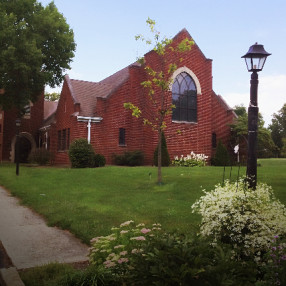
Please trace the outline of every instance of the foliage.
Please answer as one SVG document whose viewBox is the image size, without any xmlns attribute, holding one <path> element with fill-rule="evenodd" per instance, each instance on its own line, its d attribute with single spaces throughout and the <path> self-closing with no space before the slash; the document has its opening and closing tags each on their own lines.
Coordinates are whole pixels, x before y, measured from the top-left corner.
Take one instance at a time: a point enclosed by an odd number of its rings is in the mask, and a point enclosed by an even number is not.
<svg viewBox="0 0 286 286">
<path fill-rule="evenodd" d="M 113 162 L 115 165 L 126 166 L 142 166 L 144 162 L 144 153 L 140 150 L 135 150 L 133 151 L 127 151 L 122 154 L 113 154 Z"/>
<path fill-rule="evenodd" d="M 259 183 L 255 191 L 247 187 L 246 181 L 241 179 L 236 183 L 231 183 L 227 180 L 224 185 L 216 185 L 214 190 L 205 193 L 192 207 L 193 211 L 202 215 L 202 219 L 200 227 L 200 235 L 212 238 L 214 243 L 219 242 L 227 243 L 231 245 L 237 257 L 254 256 L 257 262 L 261 259 L 261 255 L 266 252 L 271 242 L 274 234 L 282 237 L 286 237 L 286 208 L 274 195 L 271 187 L 265 184 Z"/>
<path fill-rule="evenodd" d="M 248 115 L 246 109 L 243 105 L 238 106 L 234 106 L 234 110 L 238 117 L 233 124 L 230 125 L 232 131 L 232 135 L 233 139 L 235 145 L 239 144 L 242 145 L 247 143 L 248 133 Z M 258 117 L 258 122 L 257 145 L 257 156 L 263 158 L 267 157 L 271 157 L 274 153 L 276 149 L 270 133 L 268 129 L 264 127 L 264 121 L 262 116 L 259 112 Z"/>
<path fill-rule="evenodd" d="M 63 286 L 62 281 L 67 279 L 65 278 L 73 275 L 71 274 L 75 273 L 75 271 L 71 265 L 65 264 L 55 263 L 51 263 L 46 265 L 32 268 L 21 271 L 19 273 L 22 280 L 26 286 L 59 286 Z"/>
<path fill-rule="evenodd" d="M 89 144 L 87 140 L 83 138 L 80 138 L 75 140 L 70 144 L 69 151 L 69 156 L 71 163 L 72 168 L 80 168 L 93 167 L 95 163 L 95 153 L 91 144 Z"/>
<path fill-rule="evenodd" d="M 97 237 L 91 240 L 92 247 L 90 249 L 90 263 L 98 267 L 96 269 L 105 269 L 106 273 L 112 273 L 118 282 L 121 281 L 122 285 L 235 285 L 244 285 L 248 281 L 255 279 L 256 271 L 254 263 L 244 264 L 231 259 L 231 249 L 226 245 L 218 245 L 214 247 L 210 246 L 210 242 L 201 238 L 188 237 L 177 232 L 169 233 L 163 231 L 160 224 L 156 223 L 149 227 L 144 224 L 140 224 L 136 225 L 134 221 L 130 220 L 123 223 L 118 227 L 114 227 L 110 235 Z"/>
<path fill-rule="evenodd" d="M 101 154 L 95 154 L 94 161 L 94 167 L 101 167 L 105 166 L 106 162 L 106 161 L 105 157 Z"/>
<path fill-rule="evenodd" d="M 62 14 L 58 11 L 53 1 L 44 8 L 37 0 L 16 0 L 12 1 L 0 1 L 0 36 L 1 40 L 0 45 L 0 88 L 4 92 L 0 94 L 0 106 L 4 109 L 8 109 L 15 106 L 18 110 L 22 110 L 30 101 L 35 102 L 43 90 L 45 85 L 48 84 L 53 87 L 60 84 L 65 70 L 70 68 L 70 63 L 74 55 L 75 48 L 74 35 Z"/>
<path fill-rule="evenodd" d="M 58 101 L 60 97 L 60 93 L 52 92 L 54 93 L 45 93 L 45 100 L 52 101 Z"/>
<path fill-rule="evenodd" d="M 170 157 L 168 152 L 166 140 L 164 132 L 162 132 L 161 143 L 161 165 L 167 167 L 171 164 L 171 162 Z M 155 166 L 158 166 L 158 149 L 159 147 L 158 144 L 154 152 L 154 157 L 153 162 Z"/>
<path fill-rule="evenodd" d="M 116 286 L 120 285 L 117 280 L 112 273 L 103 270 L 93 266 L 91 266 L 81 271 L 76 271 L 68 273 L 61 279 L 56 280 L 57 284 L 54 286 Z"/>
<path fill-rule="evenodd" d="M 266 285 L 286 285 L 286 244 L 284 240 L 284 242 L 276 235 L 273 239 L 268 249 L 268 251 L 265 255 L 263 260 L 267 262 L 262 267 L 263 278 L 259 286 Z"/>
<path fill-rule="evenodd" d="M 35 163 L 41 165 L 45 165 L 49 163 L 51 159 L 51 155 L 50 151 L 44 148 L 38 148 L 33 150 L 32 150 L 29 156 L 28 161 L 32 163 Z"/>
<path fill-rule="evenodd" d="M 229 166 L 231 161 L 230 162 L 230 157 L 227 149 L 223 143 L 219 140 L 214 157 L 212 159 L 212 165 L 219 166 Z"/>
<path fill-rule="evenodd" d="M 177 156 L 175 156 L 173 162 L 172 160 L 172 165 L 177 166 L 191 167 L 198 166 L 205 166 L 206 164 L 206 160 L 209 157 L 203 154 L 195 154 L 193 151 L 185 157 L 183 156 L 185 155 L 181 155 L 181 157 Z"/>
<path fill-rule="evenodd" d="M 130 102 L 124 103 L 124 107 L 132 111 L 132 115 L 138 118 L 143 117 L 143 123 L 152 127 L 154 131 L 158 132 L 158 183 L 161 184 L 162 180 L 161 168 L 162 166 L 162 148 L 161 143 L 162 133 L 166 126 L 165 118 L 172 113 L 174 106 L 169 99 L 169 88 L 172 81 L 172 75 L 177 68 L 177 65 L 181 62 L 181 58 L 179 56 L 176 62 L 168 64 L 166 59 L 168 55 L 173 53 L 178 54 L 189 51 L 194 43 L 193 41 L 187 38 L 183 40 L 176 46 L 174 45 L 172 40 L 165 37 L 161 38 L 160 32 L 155 29 L 155 21 L 149 18 L 148 18 L 146 22 L 149 27 L 153 37 L 153 42 L 142 35 L 138 35 L 134 38 L 137 40 L 141 40 L 148 45 L 154 44 L 153 51 L 157 54 L 161 64 L 160 64 L 155 68 L 147 64 L 144 57 L 139 59 L 138 62 L 143 66 L 148 76 L 147 80 L 142 82 L 141 84 L 148 92 L 148 96 L 152 107 L 147 116 L 143 115 L 139 107 Z"/>
<path fill-rule="evenodd" d="M 271 136 L 274 142 L 278 149 L 278 156 L 286 157 L 285 151 L 286 145 L 285 146 L 286 130 L 286 103 L 285 103 L 282 108 L 277 112 L 279 113 L 274 113 L 273 116 L 271 125 L 269 127 L 271 131 Z M 284 152 L 283 150 L 282 152 L 283 148 L 284 146 Z M 283 154 L 280 153 L 283 152 Z"/>
</svg>

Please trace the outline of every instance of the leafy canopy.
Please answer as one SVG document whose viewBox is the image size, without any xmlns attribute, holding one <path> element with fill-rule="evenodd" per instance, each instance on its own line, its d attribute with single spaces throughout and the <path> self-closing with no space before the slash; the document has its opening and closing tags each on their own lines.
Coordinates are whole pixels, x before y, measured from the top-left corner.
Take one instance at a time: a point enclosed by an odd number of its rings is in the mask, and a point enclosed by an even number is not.
<svg viewBox="0 0 286 286">
<path fill-rule="evenodd" d="M 267 157 L 272 156 L 275 150 L 275 146 L 273 141 L 271 137 L 270 131 L 266 128 L 264 126 L 265 123 L 260 112 L 258 115 L 258 124 L 257 147 L 258 157 Z M 234 123 L 230 125 L 232 130 L 232 134 L 234 138 L 235 144 L 247 142 L 248 134 L 248 116 L 247 111 L 245 106 L 241 105 L 236 107 L 235 105 L 234 110 L 238 117 Z"/>
<path fill-rule="evenodd" d="M 276 113 L 273 114 L 272 122 L 270 126 L 269 127 L 271 131 L 271 136 L 278 150 L 278 156 L 282 156 L 282 152 L 283 153 L 283 157 L 285 157 L 286 147 L 286 143 L 285 145 L 286 139 L 286 102 L 281 109 Z"/>
<path fill-rule="evenodd" d="M 0 0 L 0 64 L 0 107 L 4 109 L 15 107 L 20 110 L 30 102 L 35 102 L 46 84 L 52 87 L 59 85 L 62 81 L 63 74 L 66 69 L 70 69 L 70 64 L 73 57 L 76 46 L 73 33 L 62 14 L 58 12 L 57 8 L 53 2 L 44 7 L 35 0 Z"/>
</svg>

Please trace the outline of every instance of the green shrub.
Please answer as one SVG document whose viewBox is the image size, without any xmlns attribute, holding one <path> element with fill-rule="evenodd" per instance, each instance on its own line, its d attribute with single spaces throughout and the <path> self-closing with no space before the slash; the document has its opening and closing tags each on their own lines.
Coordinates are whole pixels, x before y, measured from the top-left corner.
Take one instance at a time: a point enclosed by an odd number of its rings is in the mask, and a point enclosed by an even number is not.
<svg viewBox="0 0 286 286">
<path fill-rule="evenodd" d="M 136 151 L 129 151 L 125 152 L 122 154 L 113 154 L 113 162 L 115 165 L 126 166 L 142 166 L 144 162 L 144 154 L 143 152 L 139 150 L 134 150 Z"/>
<path fill-rule="evenodd" d="M 106 160 L 104 156 L 100 154 L 95 154 L 94 161 L 94 166 L 97 167 L 101 167 L 105 166 L 106 162 Z"/>
<path fill-rule="evenodd" d="M 118 285 L 160 285 L 164 286 L 183 285 L 248 285 L 247 281 L 255 280 L 256 270 L 257 266 L 252 262 L 243 263 L 231 259 L 232 253 L 231 248 L 227 245 L 210 246 L 210 241 L 196 237 L 189 237 L 176 233 L 167 233 L 161 229 L 161 225 L 157 223 L 150 226 L 143 224 L 136 224 L 131 220 L 120 225 L 120 227 L 112 228 L 112 232 L 110 235 L 97 237 L 91 240 L 90 259 L 90 263 L 108 274 L 112 273 L 114 278 L 118 281 Z"/>
<path fill-rule="evenodd" d="M 41 165 L 45 165 L 49 163 L 51 159 L 51 154 L 47 149 L 43 148 L 38 148 L 33 150 L 32 150 L 29 156 L 28 161 L 31 163 L 35 163 Z"/>
<path fill-rule="evenodd" d="M 255 261 L 259 263 L 264 252 L 268 250 L 274 235 L 286 237 L 286 207 L 275 198 L 272 188 L 265 184 L 259 183 L 255 191 L 247 187 L 245 180 L 241 180 L 233 184 L 226 180 L 225 185 L 217 185 L 214 190 L 208 192 L 192 205 L 193 212 L 199 213 L 202 217 L 200 228 L 200 235 L 211 238 L 215 242 L 223 242 L 231 245 L 236 253 L 237 257 L 254 257 Z"/>
<path fill-rule="evenodd" d="M 162 166 L 166 166 L 166 167 L 170 165 L 171 163 L 170 157 L 168 152 L 166 140 L 164 133 L 165 132 L 162 132 L 161 145 L 161 162 Z M 158 166 L 158 146 L 157 146 L 154 152 L 154 155 L 153 162 L 155 166 Z"/>
<path fill-rule="evenodd" d="M 69 150 L 69 156 L 71 163 L 72 168 L 80 168 L 93 167 L 95 164 L 95 153 L 93 149 L 91 144 L 89 144 L 87 140 L 83 138 L 82 138 L 74 140 L 70 145 Z"/>
<path fill-rule="evenodd" d="M 211 161 L 212 165 L 219 166 L 229 166 L 231 161 L 230 160 L 229 154 L 226 147 L 223 144 L 219 139 L 219 141 L 216 150 L 215 156 L 211 159 Z"/>
</svg>

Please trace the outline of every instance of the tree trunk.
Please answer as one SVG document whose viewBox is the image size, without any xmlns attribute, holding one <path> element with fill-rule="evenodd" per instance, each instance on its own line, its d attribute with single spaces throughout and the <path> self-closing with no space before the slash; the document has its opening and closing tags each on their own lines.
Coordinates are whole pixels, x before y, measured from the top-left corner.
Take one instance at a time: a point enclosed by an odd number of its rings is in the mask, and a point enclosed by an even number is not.
<svg viewBox="0 0 286 286">
<path fill-rule="evenodd" d="M 162 132 L 161 127 L 158 132 L 158 176 L 157 181 L 160 186 L 162 183 L 162 173 L 161 169 L 162 163 Z"/>
</svg>

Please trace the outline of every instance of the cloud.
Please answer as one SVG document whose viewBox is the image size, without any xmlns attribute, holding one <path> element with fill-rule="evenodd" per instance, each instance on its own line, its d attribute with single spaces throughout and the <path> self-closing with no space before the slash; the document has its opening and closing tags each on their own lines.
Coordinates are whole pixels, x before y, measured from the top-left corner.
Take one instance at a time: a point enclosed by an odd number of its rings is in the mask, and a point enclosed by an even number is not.
<svg viewBox="0 0 286 286">
<path fill-rule="evenodd" d="M 281 74 L 279 75 L 273 75 L 259 76 L 258 97 L 258 104 L 260 113 L 262 114 L 265 121 L 266 128 L 271 122 L 272 117 L 273 113 L 277 113 L 282 107 L 286 102 L 286 74 Z M 229 106 L 233 107 L 242 103 L 247 107 L 250 100 L 250 93 L 241 92 L 243 93 L 235 92 L 237 93 L 227 93 L 223 95 L 225 99 L 229 105 Z"/>
</svg>

